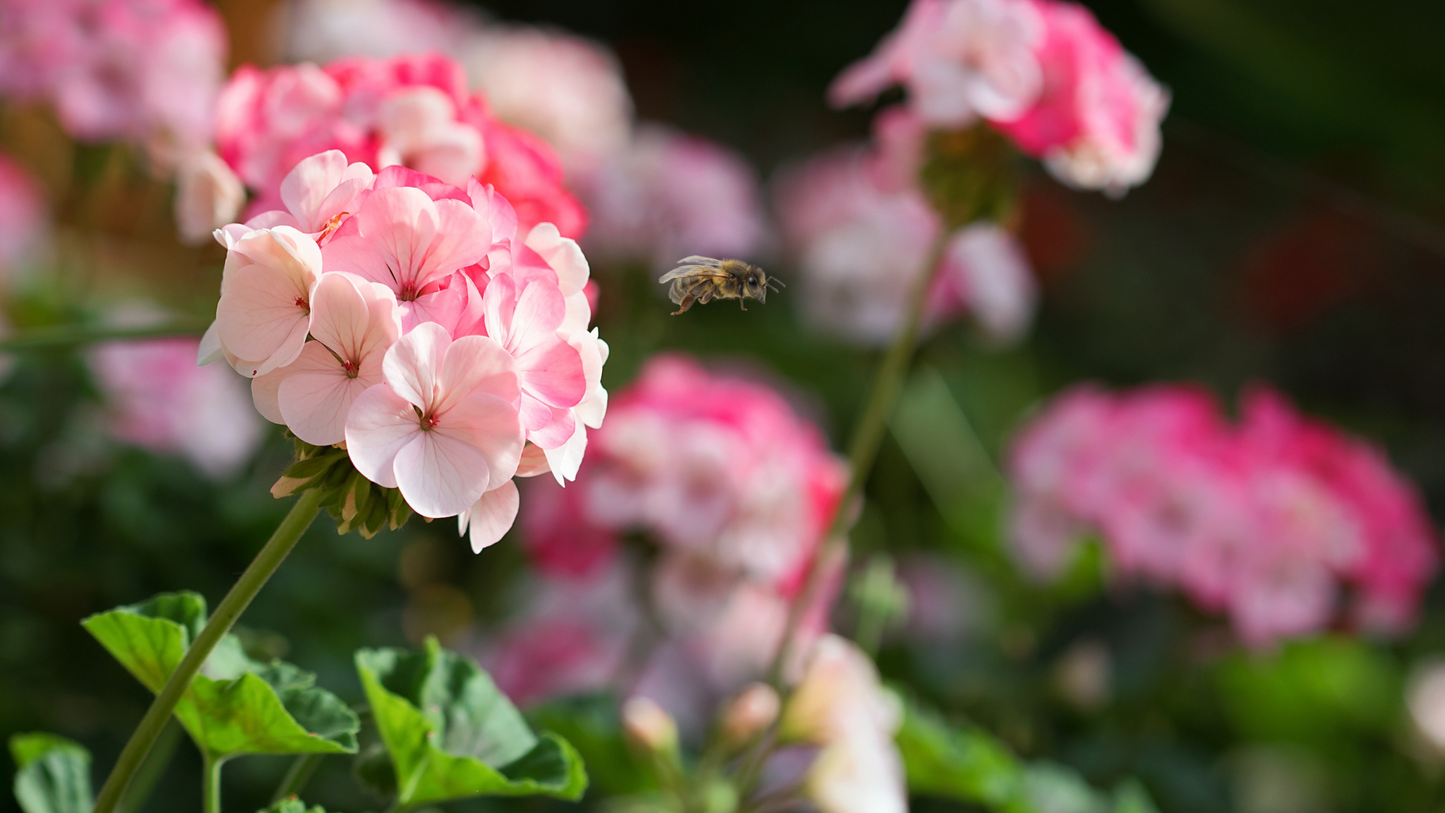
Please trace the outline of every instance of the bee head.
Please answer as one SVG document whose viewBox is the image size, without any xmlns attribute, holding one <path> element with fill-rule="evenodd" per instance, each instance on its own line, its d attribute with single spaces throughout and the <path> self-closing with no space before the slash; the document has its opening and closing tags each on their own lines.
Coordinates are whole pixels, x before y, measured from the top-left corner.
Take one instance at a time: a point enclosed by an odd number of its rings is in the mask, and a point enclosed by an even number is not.
<svg viewBox="0 0 1445 813">
<path fill-rule="evenodd" d="M 767 279 L 765 274 L 761 269 L 751 268 L 744 279 L 744 287 L 746 295 L 756 299 L 765 305 L 767 290 Z"/>
</svg>

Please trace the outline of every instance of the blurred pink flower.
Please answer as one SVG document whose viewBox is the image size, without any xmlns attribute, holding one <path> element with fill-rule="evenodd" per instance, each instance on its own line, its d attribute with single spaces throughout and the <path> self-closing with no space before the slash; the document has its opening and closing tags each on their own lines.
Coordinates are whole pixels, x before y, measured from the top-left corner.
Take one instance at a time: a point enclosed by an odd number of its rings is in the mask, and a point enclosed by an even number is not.
<svg viewBox="0 0 1445 813">
<path fill-rule="evenodd" d="M 794 586 L 810 562 L 840 498 L 844 482 L 844 465 L 830 450 L 818 429 L 798 416 L 776 391 L 743 378 L 713 374 L 681 356 L 660 356 L 649 362 L 636 382 L 613 400 L 607 424 L 597 433 L 592 450 L 598 462 L 583 486 L 588 493 L 587 514 L 592 521 L 608 527 L 647 529 L 664 545 L 691 552 L 769 583 Z"/>
<path fill-rule="evenodd" d="M 1160 124 L 1169 107 L 1169 95 L 1096 19 L 1084 6 L 1056 0 L 1032 0 L 1044 21 L 1045 35 L 1037 53 L 1043 73 L 1043 89 L 1035 104 L 1019 117 L 995 121 L 1000 130 L 1012 137 L 1024 152 L 1041 158 L 1053 175 L 1070 186 L 1119 194 L 1149 178 L 1161 149 Z"/>
<path fill-rule="evenodd" d="M 848 68 L 830 88 L 830 102 L 841 107 L 871 99 L 893 84 L 905 86 L 910 110 L 929 128 L 956 129 L 981 118 L 1012 138 L 1023 152 L 1041 159 L 1053 175 L 1070 186 L 1119 194 L 1150 177 L 1161 146 L 1159 126 L 1169 106 L 1169 95 L 1083 5 L 1059 0 L 913 0 L 897 30 L 886 36 L 872 55 Z"/>
<path fill-rule="evenodd" d="M 1260 388 L 1245 397 L 1241 426 L 1227 425 L 1210 396 L 1191 387 L 1155 386 L 1116 396 L 1085 386 L 1066 393 L 1026 426 L 1011 446 L 1008 471 L 1015 487 L 1011 531 L 1021 560 L 1036 575 L 1049 577 L 1064 567 L 1075 542 L 1091 530 L 1099 533 L 1118 575 L 1181 590 L 1205 610 L 1227 613 L 1244 642 L 1258 646 L 1324 629 L 1346 609 L 1355 625 L 1375 631 L 1398 631 L 1411 623 L 1421 594 L 1439 562 L 1434 532 L 1414 489 L 1394 471 L 1380 453 L 1326 425 L 1300 416 L 1277 394 Z"/>
<path fill-rule="evenodd" d="M 680 257 L 693 254 L 723 257 L 752 257 L 762 248 L 767 235 L 756 173 L 741 155 L 697 136 L 685 135 L 657 124 L 640 126 L 628 151 L 584 178 L 583 196 L 594 217 L 587 242 L 588 250 L 617 262 L 644 261 L 658 268 L 671 268 Z"/>
<path fill-rule="evenodd" d="M 774 183 L 774 200 L 786 248 L 801 273 L 801 295 L 797 297 L 807 319 L 818 328 L 867 344 L 883 344 L 894 336 L 902 322 L 908 296 L 942 225 L 915 182 L 923 132 L 913 117 L 896 108 L 876 118 L 877 148 L 843 147 L 783 171 Z M 930 292 L 925 317 L 933 326 L 963 312 L 970 312 L 987 335 L 1000 342 L 1019 339 L 1030 325 L 1038 291 L 1026 258 L 1013 236 L 992 223 L 980 222 L 960 230 L 951 237 L 937 281 Z"/>
<path fill-rule="evenodd" d="M 0 92 L 31 98 L 44 97 L 54 104 L 67 131 L 81 140 L 127 140 L 146 147 L 155 169 L 166 174 L 193 152 L 204 150 L 212 135 L 212 111 L 224 74 L 228 39 L 220 16 L 211 6 L 196 0 L 23 0 L 6 3 L 0 14 Z"/>
<path fill-rule="evenodd" d="M 175 218 L 182 241 L 191 244 L 203 243 L 211 238 L 213 231 L 234 221 L 245 202 L 246 195 L 244 186 L 227 164 L 212 152 L 195 152 L 183 160 L 178 168 L 176 183 Z"/>
<path fill-rule="evenodd" d="M 407 53 L 442 52 L 464 64 L 472 88 L 482 92 L 495 118 L 546 140 L 570 172 L 586 172 L 624 151 L 630 139 L 632 103 L 616 57 L 603 44 L 554 29 L 494 22 L 460 7 L 427 0 L 295 0 L 280 7 L 276 29 L 288 38 L 283 49 L 290 60 L 322 63 L 345 57 L 387 58 Z"/>
<path fill-rule="evenodd" d="M 34 258 L 48 240 L 49 222 L 48 207 L 40 184 L 29 171 L 4 155 L 0 153 L 0 276 L 6 275 Z"/>
<path fill-rule="evenodd" d="M 871 99 L 893 84 L 903 84 L 909 89 L 909 103 L 927 124 L 949 129 L 969 124 L 979 116 L 1006 120 L 1023 112 L 1038 96 L 1042 75 L 1035 51 L 1044 27 L 1036 7 L 1027 0 L 913 0 L 898 29 L 886 36 L 872 55 L 848 67 L 829 88 L 829 100 L 836 106 L 847 106 Z"/>
<path fill-rule="evenodd" d="M 496 638 L 480 642 L 481 660 L 501 690 L 521 706 L 553 698 L 617 688 L 624 676 L 627 654 L 644 616 L 636 602 L 633 572 L 625 562 L 617 561 L 586 579 L 542 578 L 528 588 L 520 610 Z"/>
<path fill-rule="evenodd" d="M 195 363 L 198 343 L 195 339 L 176 338 L 141 341 L 108 342 L 95 348 L 88 356 L 89 366 L 106 405 L 108 429 L 117 440 L 153 451 L 184 456 L 208 476 L 228 477 L 248 461 L 263 438 L 260 422 L 249 404 L 243 380 L 225 367 L 196 368 Z"/>
<path fill-rule="evenodd" d="M 490 24 L 481 27 L 463 43 L 457 54 L 474 86 L 483 93 L 496 118 L 535 134 L 550 144 L 570 171 L 585 172 L 612 160 L 626 149 L 631 136 L 632 102 L 616 56 L 599 43 L 573 35 L 535 27 Z"/>
<path fill-rule="evenodd" d="M 252 212 L 277 209 L 280 181 L 304 158 L 331 149 L 340 150 L 350 162 L 361 162 L 377 170 L 400 163 L 461 187 L 472 177 L 492 186 L 511 203 L 524 233 L 541 222 L 554 223 L 564 236 L 576 237 L 586 229 L 586 213 L 566 188 L 562 165 L 542 140 L 496 121 L 481 97 L 468 94 L 462 65 L 437 53 L 388 59 L 350 58 L 333 62 L 323 69 L 306 63 L 263 70 L 248 66 L 238 69 L 221 93 L 216 120 L 218 152 L 257 195 Z"/>
</svg>

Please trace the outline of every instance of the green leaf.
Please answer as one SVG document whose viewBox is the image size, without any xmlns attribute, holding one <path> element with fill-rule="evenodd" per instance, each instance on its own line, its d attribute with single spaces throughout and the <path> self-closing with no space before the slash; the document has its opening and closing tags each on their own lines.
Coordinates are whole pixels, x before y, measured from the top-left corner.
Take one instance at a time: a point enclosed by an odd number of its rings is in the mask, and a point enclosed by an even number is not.
<svg viewBox="0 0 1445 813">
<path fill-rule="evenodd" d="M 357 651 L 355 661 L 373 714 L 390 757 L 398 790 L 396 803 L 403 807 L 483 795 L 503 796 L 544 795 L 570 800 L 580 799 L 588 780 L 580 757 L 567 741 L 550 733 L 537 738 L 517 710 L 474 661 L 441 648 L 435 639 L 429 639 L 423 652 L 387 649 Z"/>
<path fill-rule="evenodd" d="M 905 705 L 905 719 L 897 737 L 910 792 L 915 794 L 937 796 L 975 804 L 997 813 L 1155 813 L 1155 808 L 1143 788 L 1134 781 L 1123 783 L 1111 794 L 1101 793 L 1070 768 L 1047 762 L 1025 763 L 993 736 L 975 726 L 953 728 L 912 701 Z"/>
<path fill-rule="evenodd" d="M 582 757 L 597 789 L 609 797 L 655 790 L 657 785 L 652 769 L 639 762 L 635 750 L 629 746 L 623 731 L 619 712 L 620 704 L 615 696 L 600 693 L 555 700 L 528 711 L 528 717 L 532 724 L 554 732 L 568 740 Z"/>
<path fill-rule="evenodd" d="M 14 734 L 9 741 L 10 750 L 18 769 L 14 779 L 15 797 L 24 813 L 89 813 L 94 805 L 90 774 L 91 755 L 83 746 L 64 738 L 44 733 Z"/>
<path fill-rule="evenodd" d="M 225 635 L 177 706 L 175 714 L 202 751 L 217 759 L 246 754 L 355 753 L 359 719 L 336 695 L 314 686 L 314 675 L 280 660 L 265 664 L 248 659 L 235 635 Z M 149 601 L 94 615 L 82 622 L 86 629 L 148 689 L 157 693 L 183 657 L 192 638 L 206 622 L 205 599 L 192 592 L 158 595 Z"/>
</svg>

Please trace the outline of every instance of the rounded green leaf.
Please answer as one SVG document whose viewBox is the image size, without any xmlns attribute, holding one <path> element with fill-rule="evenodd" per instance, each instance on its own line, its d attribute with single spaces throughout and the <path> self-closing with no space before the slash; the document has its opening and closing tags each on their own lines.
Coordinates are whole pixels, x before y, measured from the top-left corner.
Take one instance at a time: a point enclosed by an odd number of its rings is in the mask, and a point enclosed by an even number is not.
<svg viewBox="0 0 1445 813">
<path fill-rule="evenodd" d="M 535 735 L 519 713 L 476 662 L 443 649 L 431 639 L 422 652 L 387 649 L 357 651 L 355 661 L 369 702 L 394 769 L 398 804 L 403 807 L 483 795 L 502 796 L 545 795 L 571 800 L 580 798 L 588 782 L 581 758 L 568 742 L 554 734 Z"/>
<path fill-rule="evenodd" d="M 18 769 L 14 779 L 14 795 L 24 813 L 90 813 L 94 805 L 90 774 L 91 755 L 83 746 L 64 738 L 44 733 L 14 734 L 8 744 Z"/>
</svg>

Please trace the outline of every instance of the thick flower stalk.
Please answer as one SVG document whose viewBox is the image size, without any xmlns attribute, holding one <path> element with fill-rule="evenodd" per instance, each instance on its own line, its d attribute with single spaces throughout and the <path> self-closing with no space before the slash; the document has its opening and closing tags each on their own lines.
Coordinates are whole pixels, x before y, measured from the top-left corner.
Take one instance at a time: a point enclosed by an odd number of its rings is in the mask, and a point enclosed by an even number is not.
<svg viewBox="0 0 1445 813">
<path fill-rule="evenodd" d="M 1380 451 L 1321 422 L 1301 416 L 1275 392 L 1259 388 L 1245 396 L 1238 426 L 1223 421 L 1213 400 L 1201 390 L 1180 386 L 1155 386 L 1115 395 L 1086 385 L 1061 396 L 1021 431 L 1009 451 L 1008 473 L 1016 491 L 1010 525 L 1016 552 L 1027 569 L 1043 579 L 1058 574 L 1085 533 L 1099 533 L 1117 577 L 1180 590 L 1202 609 L 1227 614 L 1242 641 L 1257 647 L 1324 629 L 1342 615 L 1352 624 L 1375 632 L 1399 632 L 1413 622 L 1424 589 L 1438 566 L 1437 540 L 1419 496 Z"/>
<path fill-rule="evenodd" d="M 202 363 L 224 358 L 252 381 L 253 398 L 260 413 L 314 448 L 345 444 L 345 456 L 356 472 L 380 489 L 397 489 L 410 509 L 427 518 L 456 517 L 476 551 L 493 544 L 509 529 L 520 505 L 512 478 L 550 472 L 561 482 L 575 477 L 590 429 L 600 426 L 607 398 L 599 383 L 608 348 L 588 326 L 587 261 L 575 244 L 545 222 L 520 235 L 517 215 L 504 196 L 470 178 L 466 190 L 397 165 L 377 173 L 333 150 L 304 159 L 277 185 L 285 207 L 216 231 L 228 251 L 215 323 L 202 345 Z M 341 513 L 355 512 L 369 487 L 358 480 L 309 481 L 341 452 L 313 453 L 281 490 L 330 484 L 357 493 Z"/>
</svg>

